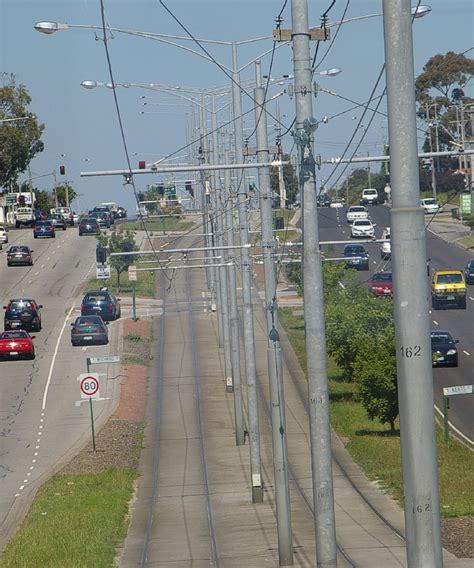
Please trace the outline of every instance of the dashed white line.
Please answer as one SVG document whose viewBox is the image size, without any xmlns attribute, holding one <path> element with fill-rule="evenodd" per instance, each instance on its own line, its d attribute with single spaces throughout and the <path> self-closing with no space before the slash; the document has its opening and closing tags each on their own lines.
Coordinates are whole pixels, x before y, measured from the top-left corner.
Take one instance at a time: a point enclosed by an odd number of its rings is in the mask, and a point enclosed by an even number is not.
<svg viewBox="0 0 474 568">
<path fill-rule="evenodd" d="M 439 325 L 439 323 L 435 320 L 433 320 L 433 322 L 435 325 Z"/>
<path fill-rule="evenodd" d="M 467 355 L 468 356 L 470 356 L 470 353 L 464 350 L 463 349 L 463 353 Z"/>
</svg>

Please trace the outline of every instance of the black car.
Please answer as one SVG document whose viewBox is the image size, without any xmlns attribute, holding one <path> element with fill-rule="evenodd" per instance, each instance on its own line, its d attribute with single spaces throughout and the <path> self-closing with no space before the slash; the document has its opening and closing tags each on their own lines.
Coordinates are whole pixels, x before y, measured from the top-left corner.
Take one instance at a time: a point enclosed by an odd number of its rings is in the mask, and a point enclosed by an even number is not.
<svg viewBox="0 0 474 568">
<path fill-rule="evenodd" d="M 6 331 L 14 329 L 21 329 L 31 331 L 40 331 L 42 326 L 41 315 L 40 311 L 43 306 L 39 304 L 34 300 L 30 298 L 18 298 L 16 299 L 11 299 L 7 306 L 2 306 L 5 311 L 4 320 L 4 328 Z"/>
<path fill-rule="evenodd" d="M 317 196 L 317 206 L 320 207 L 329 207 L 331 203 L 331 201 L 329 197 L 325 194 L 322 194 Z"/>
<path fill-rule="evenodd" d="M 369 270 L 369 256 L 365 249 L 363 245 L 357 244 L 347 244 L 344 249 L 343 254 L 346 259 L 346 268 L 353 268 L 361 270 Z"/>
<path fill-rule="evenodd" d="M 32 266 L 33 264 L 32 250 L 27 246 L 23 245 L 12 245 L 7 251 L 7 266 L 20 265 L 27 265 Z"/>
<path fill-rule="evenodd" d="M 67 226 L 66 221 L 62 215 L 60 214 L 50 214 L 52 215 L 48 216 L 47 221 L 51 221 L 56 230 L 57 229 L 61 228 L 64 232 L 66 230 Z"/>
<path fill-rule="evenodd" d="M 75 346 L 83 344 L 97 344 L 104 345 L 108 344 L 108 336 L 107 323 L 99 315 L 92 315 L 88 316 L 80 316 L 76 318 L 75 322 L 71 324 L 71 344 Z"/>
<path fill-rule="evenodd" d="M 432 363 L 433 367 L 445 366 L 458 367 L 458 352 L 456 346 L 459 341 L 454 339 L 448 331 L 438 330 L 431 330 Z"/>
<path fill-rule="evenodd" d="M 469 284 L 474 284 L 474 259 L 470 259 L 467 263 L 466 267 L 464 271 L 466 283 Z"/>
<path fill-rule="evenodd" d="M 81 315 L 99 315 L 105 320 L 114 320 L 120 318 L 121 314 L 120 300 L 116 298 L 112 293 L 104 289 L 105 290 L 92 291 L 88 292 L 84 297 L 81 304 Z"/>
<path fill-rule="evenodd" d="M 100 228 L 97 219 L 88 218 L 80 220 L 78 231 L 79 229 L 79 237 L 87 234 L 98 235 L 100 234 Z"/>
<path fill-rule="evenodd" d="M 115 217 L 121 219 L 127 218 L 127 212 L 124 207 L 119 206 L 114 214 Z"/>
</svg>

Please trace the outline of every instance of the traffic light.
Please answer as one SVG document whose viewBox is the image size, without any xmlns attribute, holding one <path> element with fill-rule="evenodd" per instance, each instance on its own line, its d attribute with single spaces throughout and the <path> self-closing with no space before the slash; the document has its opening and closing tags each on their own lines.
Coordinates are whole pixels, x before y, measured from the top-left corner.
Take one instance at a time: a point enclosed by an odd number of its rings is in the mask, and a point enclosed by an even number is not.
<svg viewBox="0 0 474 568">
<path fill-rule="evenodd" d="M 146 162 L 144 161 L 139 161 L 138 163 L 139 169 L 145 169 L 146 165 Z"/>
<path fill-rule="evenodd" d="M 104 264 L 105 264 L 107 257 L 107 251 L 105 248 L 101 247 L 97 247 L 96 250 L 96 259 L 97 263 Z"/>
<path fill-rule="evenodd" d="M 60 165 L 59 170 L 61 175 L 65 175 L 65 167 L 64 165 Z"/>
<path fill-rule="evenodd" d="M 157 187 L 158 195 L 163 196 L 164 196 L 164 185 L 163 183 L 159 183 Z"/>
<path fill-rule="evenodd" d="M 24 207 L 26 203 L 24 195 L 19 195 L 18 198 L 18 204 L 20 207 Z"/>
</svg>

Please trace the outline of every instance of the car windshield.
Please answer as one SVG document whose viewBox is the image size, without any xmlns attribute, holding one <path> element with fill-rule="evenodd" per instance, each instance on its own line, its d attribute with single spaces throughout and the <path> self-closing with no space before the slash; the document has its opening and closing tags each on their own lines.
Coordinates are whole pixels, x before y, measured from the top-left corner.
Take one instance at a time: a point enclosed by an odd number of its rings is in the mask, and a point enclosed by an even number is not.
<svg viewBox="0 0 474 568">
<path fill-rule="evenodd" d="M 46 227 L 51 225 L 51 222 L 49 221 L 39 221 L 37 222 L 36 223 L 36 227 Z"/>
<path fill-rule="evenodd" d="M 356 220 L 355 222 L 357 226 L 371 226 L 371 222 L 367 220 Z"/>
<path fill-rule="evenodd" d="M 437 278 L 437 283 L 440 284 L 454 284 L 461 283 L 462 281 L 462 275 L 460 274 L 439 274 Z"/>
<path fill-rule="evenodd" d="M 83 219 L 85 220 L 81 220 L 81 225 L 93 225 L 97 223 L 96 219 Z"/>
<path fill-rule="evenodd" d="M 355 253 L 356 254 L 364 254 L 365 250 L 363 246 L 357 245 L 348 245 L 344 250 L 344 254 L 351 254 Z"/>
<path fill-rule="evenodd" d="M 375 273 L 372 277 L 372 281 L 377 282 L 391 282 L 392 280 L 392 273 L 388 272 L 386 273 Z"/>
<path fill-rule="evenodd" d="M 8 252 L 10 253 L 29 252 L 29 251 L 28 247 L 24 246 L 11 246 Z"/>
<path fill-rule="evenodd" d="M 470 269 L 474 269 L 474 260 L 470 260 L 467 265 L 467 268 Z"/>
<path fill-rule="evenodd" d="M 28 310 L 33 308 L 31 302 L 22 300 L 12 300 L 10 303 L 10 309 L 17 310 L 25 309 Z"/>
<path fill-rule="evenodd" d="M 108 297 L 105 293 L 98 293 L 94 294 L 89 294 L 84 298 L 84 302 L 94 302 L 107 301 Z"/>
<path fill-rule="evenodd" d="M 363 212 L 365 211 L 364 207 L 360 206 L 354 206 L 349 209 L 350 212 Z"/>
<path fill-rule="evenodd" d="M 0 339 L 13 339 L 28 338 L 28 335 L 25 331 L 19 330 L 15 331 L 10 331 L 4 332 L 0 334 Z"/>
<path fill-rule="evenodd" d="M 97 316 L 90 316 L 86 317 L 81 317 L 77 318 L 75 324 L 73 324 L 77 327 L 82 327 L 98 325 L 103 325 L 103 321 L 101 317 Z"/>
<path fill-rule="evenodd" d="M 431 198 L 426 198 L 428 199 L 424 199 L 423 201 L 425 205 L 437 205 L 437 203 L 435 199 Z"/>
<path fill-rule="evenodd" d="M 447 344 L 454 343 L 453 339 L 449 333 L 444 333 L 436 332 L 431 334 L 431 340 L 432 344 Z"/>
</svg>

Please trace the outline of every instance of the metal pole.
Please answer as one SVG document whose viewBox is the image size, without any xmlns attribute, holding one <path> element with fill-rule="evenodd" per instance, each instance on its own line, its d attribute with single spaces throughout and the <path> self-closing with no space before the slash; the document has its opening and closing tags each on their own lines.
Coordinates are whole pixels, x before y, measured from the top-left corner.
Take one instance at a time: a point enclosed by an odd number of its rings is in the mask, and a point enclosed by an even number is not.
<svg viewBox="0 0 474 568">
<path fill-rule="evenodd" d="M 286 189 L 284 179 L 283 165 L 279 164 L 278 169 L 279 191 L 280 197 L 280 206 L 282 209 L 286 209 L 286 204 L 287 200 L 286 195 Z M 283 141 L 281 135 L 281 117 L 279 101 L 277 98 L 276 102 L 277 124 L 277 134 L 279 153 L 279 159 L 282 160 L 283 158 Z"/>
<path fill-rule="evenodd" d="M 449 400 L 448 396 L 444 396 L 443 399 L 444 424 L 444 440 L 447 444 L 449 440 L 449 421 L 448 417 L 449 405 Z"/>
<path fill-rule="evenodd" d="M 260 464 L 260 437 L 258 411 L 258 399 L 256 377 L 256 363 L 254 329 L 251 291 L 252 279 L 251 272 L 252 268 L 248 248 L 243 248 L 241 258 L 242 289 L 243 303 L 243 331 L 246 368 L 248 409 L 252 483 L 252 494 L 254 502 L 261 502 L 263 498 Z M 234 123 L 235 145 L 235 161 L 242 164 L 244 160 L 243 149 L 243 132 L 241 95 L 237 56 L 237 45 L 233 41 L 232 50 L 233 71 L 232 76 L 232 96 Z M 240 244 L 245 245 L 249 244 L 248 227 L 248 215 L 246 199 L 246 179 L 245 172 L 242 168 L 237 183 L 237 192 L 238 214 L 240 229 Z"/>
<path fill-rule="evenodd" d="M 92 398 L 89 398 L 90 413 L 91 421 L 92 438 L 93 448 L 93 452 L 96 453 L 96 444 L 95 437 L 94 420 L 93 411 Z"/>
<path fill-rule="evenodd" d="M 322 261 L 319 242 L 315 164 L 310 123 L 314 121 L 312 107 L 313 90 L 309 43 L 307 0 L 292 0 L 292 30 L 295 84 L 296 120 L 296 128 L 299 136 L 300 172 L 300 183 L 302 187 L 303 217 L 304 226 L 303 235 L 303 278 L 305 293 L 304 313 L 306 330 L 306 353 L 310 424 L 314 517 L 318 568 L 332 568 L 337 566 L 333 481 L 331 462 L 331 432 L 330 428 L 324 305 Z"/>
<path fill-rule="evenodd" d="M 433 198 L 437 200 L 437 188 L 436 179 L 435 162 L 433 156 L 431 159 L 431 170 L 432 186 Z M 429 126 L 429 142 L 430 152 L 433 152 L 432 135 L 432 128 L 430 120 L 429 112 L 430 106 L 426 104 L 426 109 L 428 122 Z"/>
<path fill-rule="evenodd" d="M 282 358 L 278 329 L 277 283 L 275 261 L 275 242 L 273 234 L 272 203 L 272 194 L 269 168 L 260 168 L 258 172 L 259 189 L 265 290 L 265 302 L 267 321 L 267 354 L 270 392 L 272 433 L 273 459 L 276 498 L 279 556 L 281 565 L 293 565 L 291 513 L 288 479 L 288 464 Z M 261 75 L 260 62 L 256 61 L 256 87 L 254 91 L 256 130 L 256 153 L 258 162 L 267 162 L 269 153 L 267 134 L 267 121 L 264 109 L 265 99 L 265 89 L 261 87 Z"/>
<path fill-rule="evenodd" d="M 404 497 L 407 564 L 409 568 L 442 568 L 442 555 L 434 414 L 433 385 L 429 309 L 426 288 L 426 242 L 424 214 L 419 204 L 419 183 L 416 126 L 416 111 L 410 0 L 383 0 L 383 13 L 392 191 L 391 227 L 393 276 L 394 282 L 394 310 L 403 479 L 404 483 Z M 417 355 L 409 358 L 408 353 Z"/>
<path fill-rule="evenodd" d="M 203 230 L 205 247 L 209 247 L 210 238 L 208 237 L 210 224 L 208 223 L 206 190 L 207 186 L 207 172 L 201 171 L 202 192 L 201 197 L 201 204 L 203 220 Z M 206 120 L 204 102 L 204 96 L 201 96 L 200 105 L 200 149 L 201 153 L 200 158 L 201 164 L 207 162 L 207 140 L 206 135 L 207 131 L 206 124 Z M 206 268 L 207 287 L 210 292 L 211 290 L 211 302 L 212 300 L 212 291 L 213 283 L 212 279 L 211 268 Z M 210 258 L 211 254 L 207 252 L 204 254 Z"/>
<path fill-rule="evenodd" d="M 137 321 L 136 310 L 136 281 L 133 280 L 132 283 L 132 321 Z"/>
</svg>

